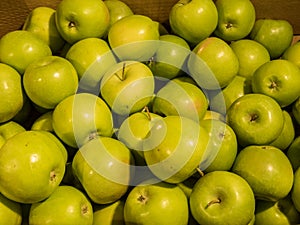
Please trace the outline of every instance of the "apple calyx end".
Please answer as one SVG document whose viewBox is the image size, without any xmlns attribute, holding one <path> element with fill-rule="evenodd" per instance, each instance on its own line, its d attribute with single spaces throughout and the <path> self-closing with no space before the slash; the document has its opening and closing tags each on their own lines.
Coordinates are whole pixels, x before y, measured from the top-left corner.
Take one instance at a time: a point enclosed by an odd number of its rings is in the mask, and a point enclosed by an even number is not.
<svg viewBox="0 0 300 225">
<path fill-rule="evenodd" d="M 143 195 L 141 194 L 137 199 L 139 202 L 145 204 L 147 202 L 147 198 Z"/>
<path fill-rule="evenodd" d="M 52 183 L 56 181 L 57 176 L 55 170 L 52 170 L 50 173 L 50 182 Z"/>
<path fill-rule="evenodd" d="M 81 207 L 81 212 L 84 217 L 86 215 L 89 214 L 89 209 L 87 205 L 85 204 L 84 203 Z"/>
</svg>

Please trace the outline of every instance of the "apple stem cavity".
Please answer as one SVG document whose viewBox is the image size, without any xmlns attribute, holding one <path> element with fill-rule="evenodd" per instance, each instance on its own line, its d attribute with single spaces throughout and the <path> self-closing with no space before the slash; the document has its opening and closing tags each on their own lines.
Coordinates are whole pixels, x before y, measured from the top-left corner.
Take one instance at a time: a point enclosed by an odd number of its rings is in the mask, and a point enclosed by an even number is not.
<svg viewBox="0 0 300 225">
<path fill-rule="evenodd" d="M 70 21 L 68 25 L 68 26 L 70 29 L 76 27 L 76 26 L 75 22 L 71 21 Z"/>
<path fill-rule="evenodd" d="M 252 114 L 251 116 L 250 114 L 250 122 L 254 122 L 260 117 L 256 114 Z"/>
<path fill-rule="evenodd" d="M 221 199 L 217 198 L 218 199 L 214 199 L 209 202 L 206 206 L 205 208 L 207 209 L 209 207 L 214 204 L 218 204 L 221 203 Z"/>
</svg>

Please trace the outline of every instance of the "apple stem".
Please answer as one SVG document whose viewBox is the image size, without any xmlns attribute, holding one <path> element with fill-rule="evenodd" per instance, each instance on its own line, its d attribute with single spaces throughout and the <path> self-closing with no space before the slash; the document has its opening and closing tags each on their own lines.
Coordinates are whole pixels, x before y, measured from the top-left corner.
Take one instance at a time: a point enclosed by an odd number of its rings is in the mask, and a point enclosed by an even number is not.
<svg viewBox="0 0 300 225">
<path fill-rule="evenodd" d="M 126 77 L 125 76 L 125 68 L 126 64 L 124 61 L 122 69 L 122 73 L 120 77 L 117 73 L 113 73 L 121 80 L 119 81 L 124 81 Z"/>
<path fill-rule="evenodd" d="M 145 106 L 142 111 L 142 112 L 146 112 L 147 116 L 149 120 L 150 121 L 151 121 L 151 117 L 149 109 L 147 106 Z"/>
<path fill-rule="evenodd" d="M 209 207 L 213 204 L 217 204 L 221 203 L 221 201 L 218 197 L 217 199 L 214 199 L 209 202 L 206 206 L 205 208 L 207 209 Z"/>
<path fill-rule="evenodd" d="M 198 166 L 197 171 L 200 175 L 202 177 L 205 175 L 203 171 L 202 171 Z"/>
</svg>

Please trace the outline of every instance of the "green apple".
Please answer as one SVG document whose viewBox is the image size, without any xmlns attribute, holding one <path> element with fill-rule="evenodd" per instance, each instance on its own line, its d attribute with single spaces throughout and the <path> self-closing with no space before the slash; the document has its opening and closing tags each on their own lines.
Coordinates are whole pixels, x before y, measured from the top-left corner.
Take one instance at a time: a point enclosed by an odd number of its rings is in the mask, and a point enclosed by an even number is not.
<svg viewBox="0 0 300 225">
<path fill-rule="evenodd" d="M 283 110 L 284 124 L 283 128 L 281 132 L 277 138 L 268 145 L 270 145 L 274 146 L 282 150 L 286 150 L 290 145 L 293 141 L 295 137 L 295 130 L 294 126 L 293 121 L 290 114 L 285 110 Z"/>
<path fill-rule="evenodd" d="M 0 100 L 1 98 L 0 104 L 0 123 L 2 123 L 7 121 L 13 118 L 22 108 L 24 103 L 23 98 L 23 94 L 21 77 L 19 73 L 13 68 L 10 66 L 3 63 L 0 63 Z"/>
<path fill-rule="evenodd" d="M 79 0 L 64 0 L 59 2 L 56 9 L 55 18 L 57 28 L 60 34 L 64 40 L 71 44 L 88 37 L 97 37 L 102 38 L 107 31 L 110 23 L 110 16 L 109 11 L 107 7 L 103 1 L 95 0 L 87 0 L 83 1 Z"/>
<path fill-rule="evenodd" d="M 269 52 L 271 59 L 279 58 L 284 52 L 292 43 L 293 37 L 293 28 L 289 21 L 281 19 L 257 19 L 250 34 L 250 38 L 264 45 Z"/>
<path fill-rule="evenodd" d="M 295 171 L 294 178 L 294 182 L 293 187 L 291 191 L 291 197 L 294 205 L 298 212 L 300 212 L 300 203 L 299 199 L 300 199 L 299 197 L 300 193 L 300 167 Z"/>
<path fill-rule="evenodd" d="M 54 225 L 58 224 L 71 225 L 77 224 L 84 225 L 93 225 L 93 209 L 90 200 L 86 197 L 84 193 L 72 186 L 63 185 L 56 188 L 54 192 L 46 200 L 32 204 L 30 208 L 29 217 L 29 224 L 45 224 Z"/>
<path fill-rule="evenodd" d="M 224 115 L 216 111 L 208 109 L 206 112 L 205 116 L 204 116 L 203 120 L 210 119 L 216 119 L 221 121 L 226 122 L 226 119 Z"/>
<path fill-rule="evenodd" d="M 263 94 L 254 93 L 250 93 L 241 97 L 234 101 L 230 107 L 227 112 L 227 121 L 229 125 L 234 131 L 238 139 L 238 143 L 243 146 L 254 144 L 261 145 L 268 144 L 276 139 L 280 134 L 283 128 L 284 124 L 284 119 L 282 110 L 279 104 L 272 98 L 268 96 Z"/>
<path fill-rule="evenodd" d="M 22 207 L 20 203 L 10 200 L 0 193 L 0 224 L 7 225 L 21 225 L 22 223 Z"/>
<path fill-rule="evenodd" d="M 158 47 L 159 41 L 159 36 L 160 36 L 158 27 L 155 21 L 153 21 L 150 17 L 143 15 L 139 15 L 135 14 L 133 15 L 127 16 L 115 22 L 110 28 L 108 34 L 108 42 L 113 51 L 119 59 L 120 61 L 131 60 L 144 61 L 148 61 L 155 53 Z"/>
<path fill-rule="evenodd" d="M 62 48 L 65 42 L 58 31 L 56 26 L 55 17 L 56 10 L 47 6 L 38 6 L 31 10 L 29 14 L 28 14 L 22 27 L 22 30 L 26 30 L 31 32 L 35 34 L 47 43 L 50 47 L 53 53 L 58 53 Z"/>
<path fill-rule="evenodd" d="M 181 116 L 166 116 L 161 120 L 157 120 L 152 127 L 149 133 L 150 137 L 145 139 L 143 147 L 145 160 L 152 173 L 160 179 L 169 183 L 179 183 L 185 180 L 192 175 L 197 172 L 200 163 L 205 160 L 203 156 L 207 147 L 209 139 L 208 131 L 201 126 L 200 124 L 189 118 Z"/>
<path fill-rule="evenodd" d="M 26 93 L 30 100 L 35 104 L 45 109 L 54 109 L 57 104 L 67 97 L 76 93 L 78 85 L 78 78 L 77 73 L 75 69 L 71 63 L 66 59 L 62 57 L 58 56 L 45 56 L 33 62 L 27 67 L 23 76 L 23 85 Z"/>
<path fill-rule="evenodd" d="M 242 177 L 248 182 L 252 189 L 257 199 L 263 200 L 276 201 L 283 198 L 287 196 L 291 190 L 293 185 L 294 176 L 292 166 L 287 156 L 279 149 L 273 146 L 265 145 L 252 145 L 244 148 L 239 152 L 232 167 L 232 171 Z"/>
<path fill-rule="evenodd" d="M 230 126 L 224 122 L 220 120 L 212 119 L 207 119 L 200 122 L 201 126 L 208 130 L 209 136 L 209 143 L 204 157 L 206 160 L 201 162 L 199 168 L 206 173 L 218 170 L 228 171 L 232 166 L 236 157 L 238 149 L 238 145 L 236 136 L 234 132 Z"/>
<path fill-rule="evenodd" d="M 101 81 L 100 88 L 100 92 L 102 97 L 114 112 L 121 115 L 127 115 L 141 110 L 150 103 L 154 94 L 154 77 L 152 71 L 146 65 L 141 62 L 135 61 L 123 61 L 118 63 L 109 69 L 104 75 Z"/>
<path fill-rule="evenodd" d="M 160 43 L 159 47 L 155 53 L 155 55 L 150 60 L 148 65 L 153 72 L 154 76 L 161 77 L 168 79 L 172 79 L 179 76 L 184 75 L 185 71 L 185 64 L 189 54 L 190 54 L 190 48 L 187 42 L 182 38 L 173 34 L 166 34 L 160 36 Z"/>
<path fill-rule="evenodd" d="M 251 188 L 247 182 L 241 177 L 229 171 L 215 171 L 206 174 L 198 180 L 194 186 L 189 200 L 191 213 L 199 224 L 211 224 L 218 225 L 229 224 L 233 225 L 248 224 L 253 217 L 255 208 L 255 199 Z"/>
<path fill-rule="evenodd" d="M 86 142 L 96 136 L 104 136 L 111 137 L 113 133 L 113 123 L 112 114 L 109 108 L 105 102 L 99 97 L 95 95 L 88 93 L 79 93 L 70 96 L 61 101 L 55 108 L 53 111 L 52 120 L 52 124 L 54 132 L 64 143 L 71 147 L 75 148 L 80 147 Z"/>
<path fill-rule="evenodd" d="M 189 73 L 192 77 L 198 84 L 201 88 L 208 89 L 218 89 L 223 88 L 228 85 L 233 78 L 237 75 L 239 68 L 239 62 L 237 57 L 228 43 L 221 39 L 216 37 L 210 37 L 205 39 L 195 46 L 188 60 L 187 65 Z M 204 67 L 203 63 L 206 64 L 207 69 L 201 67 Z M 201 63 L 200 61 L 204 61 Z"/>
<path fill-rule="evenodd" d="M 115 64 L 116 64 L 116 60 L 107 42 L 102 39 L 93 37 L 91 38 L 86 38 L 75 43 L 70 47 L 66 54 L 65 58 L 70 61 L 76 70 L 80 81 L 79 85 L 79 89 L 83 89 L 89 92 L 95 93 L 99 94 L 99 84 L 102 77 L 107 70 Z"/>
<path fill-rule="evenodd" d="M 178 225 L 187 224 L 188 222 L 189 211 L 187 198 L 181 188 L 176 185 L 163 182 L 154 183 L 150 182 L 150 184 L 141 184 L 133 188 L 129 193 L 126 199 L 124 207 L 124 216 L 125 224 L 134 224 L 149 225 L 153 224 L 158 225 L 163 225 L 167 224 Z"/>
<path fill-rule="evenodd" d="M 32 124 L 31 129 L 32 130 L 42 130 L 52 132 L 54 132 L 52 124 L 52 120 L 53 110 L 46 112 L 42 114 L 37 118 L 36 118 Z"/>
<path fill-rule="evenodd" d="M 115 202 L 107 204 L 95 204 L 93 207 L 94 211 L 93 216 L 93 225 L 120 225 L 124 225 L 124 217 L 123 213 L 125 202 L 126 201 L 120 200 L 115 201 Z M 109 1 L 113 1 L 115 0 L 111 0 Z"/>
<path fill-rule="evenodd" d="M 300 68 L 300 61 L 299 57 L 300 47 L 300 43 L 299 41 L 295 43 L 288 47 L 284 52 L 282 56 L 282 59 L 285 59 L 290 61 L 294 63 Z"/>
<path fill-rule="evenodd" d="M 23 132 L 27 130 L 24 127 L 18 123 L 14 121 L 7 121 L 7 122 L 0 124 L 0 135 L 1 139 L 0 144 L 0 148 L 6 141 L 7 140 L 17 134 Z"/>
<path fill-rule="evenodd" d="M 253 74 L 256 70 L 258 68 L 265 63 L 270 61 L 270 55 L 268 51 L 263 45 L 256 41 L 249 39 L 243 39 L 231 42 L 230 46 L 238 58 L 239 62 L 239 68 L 238 75 L 245 77 L 249 80 L 251 80 Z"/>
<path fill-rule="evenodd" d="M 279 103 L 281 107 L 285 107 L 293 103 L 300 95 L 300 86 L 296 84 L 300 83 L 300 68 L 295 65 L 294 63 L 287 60 L 281 59 L 275 59 L 260 66 L 254 73 L 252 79 L 252 89 L 254 93 L 261 93 L 269 96 L 275 99 Z"/>
<path fill-rule="evenodd" d="M 254 25 L 256 18 L 256 13 L 255 8 L 251 0 L 234 0 L 230 1 L 224 0 L 216 0 L 215 3 L 218 13 L 218 24 L 214 32 L 215 35 L 226 41 L 230 41 L 243 39 L 249 35 Z"/>
<path fill-rule="evenodd" d="M 89 197 L 94 203 L 101 204 L 106 204 L 114 202 L 120 199 L 128 190 L 131 180 L 134 175 L 133 165 L 133 158 L 129 149 L 121 142 L 113 138 L 107 137 L 99 137 L 88 142 L 79 149 L 73 158 L 72 165 L 73 174 L 77 177 Z"/>
<path fill-rule="evenodd" d="M 212 34 L 217 26 L 218 20 L 218 14 L 216 6 L 212 0 L 180 0 L 172 6 L 169 15 L 169 21 L 172 32 L 177 35 L 183 38 L 190 44 L 194 46 Z"/>
<path fill-rule="evenodd" d="M 21 74 L 23 74 L 28 65 L 34 61 L 42 57 L 52 55 L 52 52 L 49 46 L 41 39 L 30 31 L 22 30 L 16 30 L 7 33 L 1 37 L 0 42 L 0 60 L 1 62 L 9 65 L 15 69 Z"/>
<path fill-rule="evenodd" d="M 300 126 L 300 95 L 292 105 L 292 114 L 294 121 L 295 119 L 296 124 L 299 124 Z"/>
<path fill-rule="evenodd" d="M 38 131 L 26 131 L 19 133 L 8 139 L 2 147 L 0 153 L 0 190 L 3 195 L 14 201 L 22 203 L 32 203 L 41 201 L 50 196 L 60 183 L 64 175 L 65 169 L 65 159 L 61 149 L 54 140 L 42 132 Z"/>
<path fill-rule="evenodd" d="M 294 171 L 296 171 L 299 166 L 300 168 L 300 136 L 296 136 L 286 151 L 287 156 L 289 159 L 292 165 Z"/>
<path fill-rule="evenodd" d="M 204 116 L 208 108 L 208 100 L 204 92 L 197 86 L 191 83 L 187 82 L 181 82 L 175 78 L 171 80 L 157 92 L 153 101 L 152 106 L 152 111 L 157 114 L 167 116 L 174 115 L 178 115 L 186 117 L 191 119 L 197 122 L 201 120 Z"/>
</svg>

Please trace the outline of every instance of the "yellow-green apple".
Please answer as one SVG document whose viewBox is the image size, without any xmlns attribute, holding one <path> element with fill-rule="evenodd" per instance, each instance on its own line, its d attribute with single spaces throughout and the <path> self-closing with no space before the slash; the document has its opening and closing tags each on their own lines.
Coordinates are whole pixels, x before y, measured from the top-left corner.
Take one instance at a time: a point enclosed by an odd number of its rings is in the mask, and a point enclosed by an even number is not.
<svg viewBox="0 0 300 225">
<path fill-rule="evenodd" d="M 159 43 L 159 30 L 156 22 L 149 17 L 144 15 L 132 14 L 134 15 L 127 16 L 115 22 L 110 28 L 108 34 L 108 42 L 113 51 L 119 59 L 120 61 L 131 60 L 144 61 L 148 61 L 155 53 Z"/>
<path fill-rule="evenodd" d="M 291 198 L 295 207 L 299 213 L 300 211 L 300 200 L 299 202 L 300 198 L 299 196 L 300 194 L 300 167 L 297 167 L 299 168 L 295 171 L 294 176 L 294 182 L 291 192 Z"/>
<path fill-rule="evenodd" d="M 300 47 L 300 41 L 297 42 L 288 47 L 284 52 L 282 56 L 282 59 L 285 59 L 290 61 L 294 63 L 300 68 L 300 61 L 299 57 Z"/>
<path fill-rule="evenodd" d="M 7 64 L 1 63 L 0 64 L 0 103 L 1 101 L 0 108 L 0 123 L 6 122 L 7 121 L 13 118 L 22 109 L 24 102 L 23 95 L 24 95 L 22 87 L 22 82 L 20 74 L 13 68 Z"/>
<path fill-rule="evenodd" d="M 273 146 L 265 145 L 253 145 L 242 148 L 238 154 L 232 167 L 232 171 L 242 177 L 248 182 L 252 189 L 255 195 L 256 199 L 273 201 L 277 201 L 287 196 L 291 190 L 293 185 L 294 175 L 293 171 L 292 166 L 288 158 L 283 151 Z"/>
<path fill-rule="evenodd" d="M 234 101 L 230 107 L 227 112 L 227 121 L 229 125 L 234 131 L 237 137 L 239 145 L 245 146 L 254 144 L 261 145 L 268 144 L 276 139 L 280 134 L 283 128 L 284 124 L 284 119 L 282 110 L 279 104 L 272 98 L 268 96 L 263 94 L 254 93 L 250 93 L 241 97 Z"/>
<path fill-rule="evenodd" d="M 124 207 L 124 218 L 125 224 L 139 224 L 148 225 L 152 224 L 161 225 L 167 224 L 178 225 L 187 224 L 189 215 L 188 202 L 187 198 L 181 188 L 176 185 L 163 182 L 153 183 L 150 180 L 150 184 L 147 183 L 136 186 L 130 191 L 126 199 Z"/>
<path fill-rule="evenodd" d="M 259 67 L 263 64 L 270 61 L 270 55 L 268 51 L 263 45 L 256 41 L 249 39 L 243 39 L 231 42 L 230 46 L 238 58 L 239 62 L 239 68 L 238 75 L 245 77 L 249 80 L 251 80 L 253 74 L 256 70 Z"/>
<path fill-rule="evenodd" d="M 56 26 L 55 17 L 56 10 L 47 6 L 38 6 L 31 10 L 29 14 L 28 14 L 22 27 L 23 30 L 26 30 L 31 32 L 35 34 L 47 43 L 50 47 L 53 53 L 58 53 L 62 48 L 65 42 L 58 31 Z"/>
<path fill-rule="evenodd" d="M 160 179 L 169 183 L 179 183 L 185 180 L 192 175 L 196 173 L 200 164 L 204 160 L 203 156 L 207 147 L 209 139 L 208 131 L 195 121 L 186 117 L 180 116 L 167 116 L 162 119 L 155 122 L 149 132 L 151 134 L 149 138 L 145 139 L 143 147 L 145 161 L 152 173 Z"/>
<path fill-rule="evenodd" d="M 127 115 L 134 112 L 141 111 L 144 107 L 150 103 L 154 94 L 154 77 L 152 72 L 148 66 L 141 62 L 137 61 L 123 61 L 118 63 L 113 66 L 106 72 L 101 80 L 100 87 L 100 92 L 102 97 L 114 112 L 121 115 Z"/>
<path fill-rule="evenodd" d="M 124 215 L 123 213 L 125 201 L 123 200 L 118 200 L 114 202 L 107 204 L 94 204 L 93 207 L 93 225 L 101 224 L 102 225 L 123 225 L 125 224 L 124 219 Z M 109 1 L 113 1 L 115 0 L 111 0 Z"/>
<path fill-rule="evenodd" d="M 82 146 L 76 153 L 72 162 L 72 170 L 74 175 L 80 182 L 88 196 L 94 203 L 101 204 L 106 204 L 114 202 L 120 199 L 127 191 L 134 174 L 134 164 L 132 155 L 129 149 L 120 141 L 110 137 L 99 137 L 93 139 Z"/>
<path fill-rule="evenodd" d="M 107 7 L 103 1 L 95 0 L 88 0 L 84 1 L 78 0 L 61 0 L 57 6 L 55 16 L 56 25 L 58 30 L 60 34 L 64 40 L 71 44 L 88 37 L 97 37 L 102 38 L 107 31 L 110 23 L 110 16 L 109 11 Z"/>
<path fill-rule="evenodd" d="M 180 0 L 172 6 L 169 15 L 169 21 L 172 32 L 177 35 L 183 38 L 190 44 L 194 46 L 212 34 L 217 26 L 218 20 L 218 14 L 216 6 L 212 0 Z"/>
<path fill-rule="evenodd" d="M 281 107 L 285 107 L 293 103 L 300 95 L 300 87 L 298 84 L 300 81 L 300 68 L 295 65 L 294 63 L 284 59 L 274 59 L 260 66 L 254 73 L 252 79 L 252 91 L 255 93 L 259 93 L 267 95 L 273 98 L 278 102 Z"/>
<path fill-rule="evenodd" d="M 7 225 L 21 225 L 22 223 L 22 207 L 20 203 L 14 201 L 7 198 L 3 195 L 0 192 L 0 224 Z"/>
<path fill-rule="evenodd" d="M 255 209 L 255 200 L 253 192 L 248 183 L 241 177 L 229 171 L 215 171 L 206 174 L 198 180 L 194 186 L 189 200 L 191 213 L 199 224 L 206 224 L 223 225 L 224 223 L 231 224 L 248 224 L 253 217 Z"/>
<path fill-rule="evenodd" d="M 256 18 L 256 13 L 255 8 L 251 0 L 233 0 L 229 1 L 225 0 L 216 0 L 215 3 L 218 13 L 218 24 L 214 32 L 215 35 L 226 41 L 231 41 L 243 39 L 249 35 L 254 25 Z"/>
<path fill-rule="evenodd" d="M 93 210 L 92 205 L 90 201 L 84 193 L 72 186 L 63 185 L 56 188 L 54 192 L 44 201 L 35 203 L 31 205 L 29 213 L 29 224 L 46 224 L 53 225 L 57 224 L 72 225 L 76 224 L 85 225 L 93 225 Z"/>
<path fill-rule="evenodd" d="M 26 94 L 31 101 L 38 106 L 45 109 L 54 109 L 57 104 L 67 97 L 72 95 L 76 93 L 78 86 L 78 78 L 77 73 L 75 69 L 71 63 L 66 59 L 62 57 L 53 55 L 43 57 L 31 63 L 25 70 L 23 77 L 23 86 L 25 90 Z"/>
<path fill-rule="evenodd" d="M 58 186 L 63 178 L 65 170 L 65 158 L 61 149 L 54 140 L 44 133 L 39 131 L 25 131 L 15 135 L 7 140 L 1 149 L 0 156 L 0 189 L 2 194 L 11 200 L 22 203 L 32 203 L 41 201 L 49 197 Z"/>
<path fill-rule="evenodd" d="M 42 130 L 52 132 L 54 132 L 52 124 L 52 120 L 53 110 L 52 110 L 44 113 L 39 116 L 33 122 L 31 126 L 31 130 Z"/>
<path fill-rule="evenodd" d="M 173 34 L 166 34 L 160 36 L 160 41 L 159 46 L 155 54 L 150 60 L 148 64 L 154 75 L 154 76 L 161 77 L 168 79 L 172 79 L 179 76 L 184 75 L 186 71 L 185 67 L 186 61 L 190 52 L 190 48 L 187 42 L 182 38 Z"/>
<path fill-rule="evenodd" d="M 117 62 L 107 42 L 102 39 L 93 37 L 91 38 L 86 38 L 75 43 L 70 47 L 66 54 L 65 58 L 70 61 L 76 70 L 80 80 L 78 89 L 97 94 L 99 93 L 99 87 L 100 81 L 105 72 Z"/>
<path fill-rule="evenodd" d="M 48 44 L 46 43 L 40 38 L 31 32 L 24 30 L 17 30 L 6 33 L 0 40 L 0 61 L 5 64 L 9 65 L 15 69 L 21 74 L 23 74 L 28 65 L 34 61 L 42 57 L 52 55 L 52 52 Z"/>
<path fill-rule="evenodd" d="M 86 142 L 90 139 L 96 136 L 104 136 L 111 137 L 113 133 L 113 123 L 112 114 L 109 108 L 105 102 L 99 97 L 95 95 L 88 93 L 79 93 L 70 96 L 61 101 L 55 108 L 53 111 L 52 120 L 52 124 L 54 132 L 64 143 L 71 147 L 75 148 L 80 147 Z"/>
<path fill-rule="evenodd" d="M 299 166 L 300 168 L 300 136 L 296 136 L 288 148 L 286 152 L 287 156 L 289 159 L 292 165 L 294 171 L 296 171 Z"/>
<path fill-rule="evenodd" d="M 14 121 L 6 121 L 8 122 L 1 123 L 0 126 L 0 135 L 1 139 L 0 144 L 0 148 L 5 142 L 5 141 L 17 134 L 21 132 L 23 132 L 27 130 L 20 124 Z"/>
<path fill-rule="evenodd" d="M 281 19 L 273 19 L 263 18 L 261 19 L 257 19 L 250 34 L 250 38 L 264 45 L 269 52 L 271 59 L 279 58 L 284 52 L 292 43 L 293 37 L 293 27 L 289 21 Z"/>
<path fill-rule="evenodd" d="M 233 78 L 237 75 L 239 68 L 239 62 L 237 57 L 228 43 L 221 39 L 216 37 L 210 37 L 205 39 L 196 45 L 192 51 L 188 60 L 187 65 L 189 73 L 192 77 L 198 84 L 201 88 L 208 89 L 218 89 L 223 88 L 228 85 Z"/>
<path fill-rule="evenodd" d="M 294 121 L 295 119 L 296 124 L 300 125 L 300 96 L 299 96 L 292 105 L 292 114 Z"/>
</svg>

